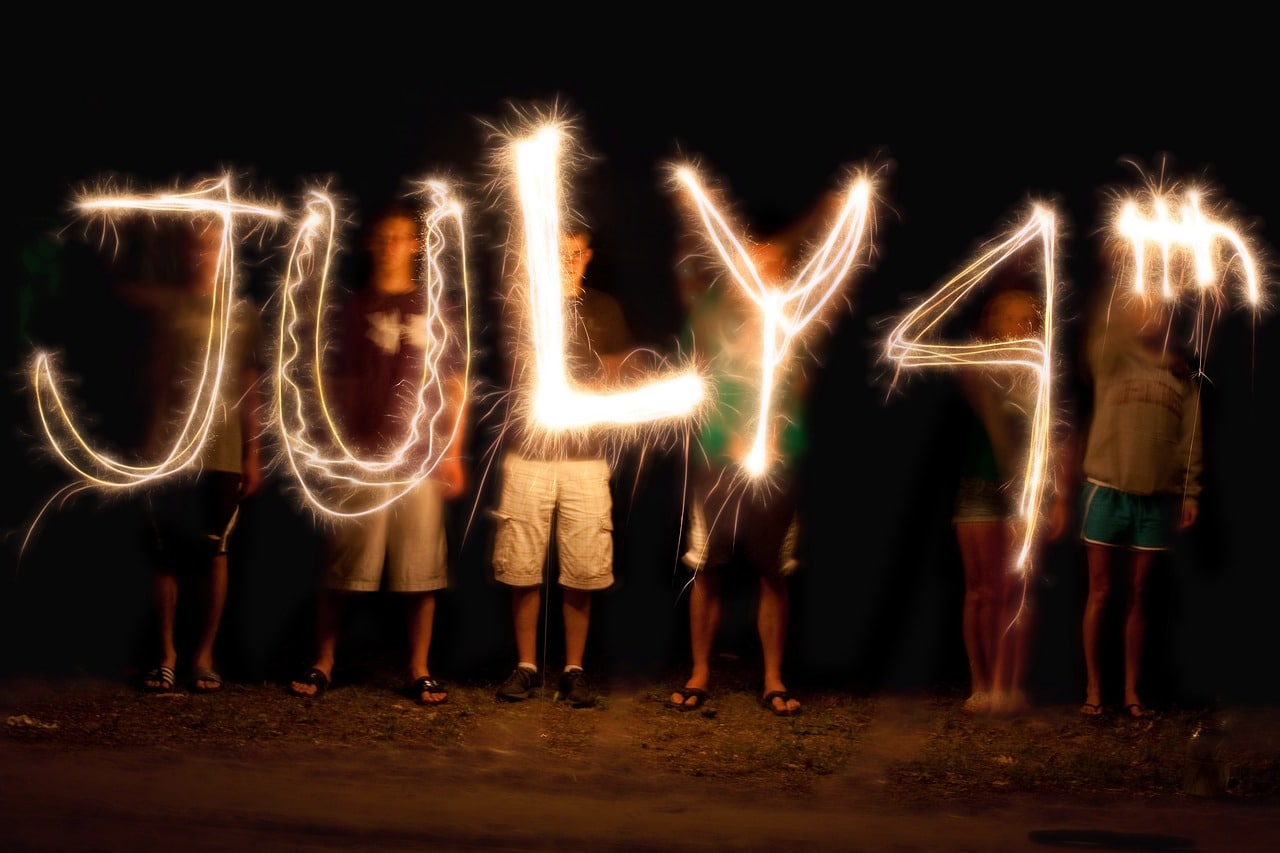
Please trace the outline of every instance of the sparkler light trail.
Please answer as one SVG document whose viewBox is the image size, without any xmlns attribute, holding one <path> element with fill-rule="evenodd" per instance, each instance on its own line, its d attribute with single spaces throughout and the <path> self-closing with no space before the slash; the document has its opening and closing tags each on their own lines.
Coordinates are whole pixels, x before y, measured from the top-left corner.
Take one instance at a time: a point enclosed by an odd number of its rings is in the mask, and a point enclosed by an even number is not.
<svg viewBox="0 0 1280 853">
<path fill-rule="evenodd" d="M 1206 213 L 1202 204 L 1210 192 L 1204 187 L 1162 187 L 1150 182 L 1142 194 L 1117 198 L 1110 240 L 1112 251 L 1120 251 L 1119 246 L 1128 246 L 1128 265 L 1120 265 L 1119 276 L 1132 267 L 1131 295 L 1141 299 L 1159 299 L 1167 303 L 1179 303 L 1187 291 L 1195 293 L 1196 308 L 1190 334 L 1192 351 L 1198 355 L 1201 374 L 1207 357 L 1209 334 L 1227 300 L 1226 283 L 1232 274 L 1238 279 L 1245 303 L 1256 313 L 1263 307 L 1264 297 L 1258 255 L 1221 209 Z"/>
<path fill-rule="evenodd" d="M 518 281 L 515 295 L 527 312 L 528 333 L 535 372 L 526 415 L 530 439 L 546 441 L 600 428 L 630 428 L 688 418 L 696 413 L 707 397 L 704 379 L 693 369 L 672 370 L 669 374 L 618 389 L 590 390 L 574 385 L 565 356 L 566 330 L 573 308 L 563 296 L 560 245 L 564 208 L 560 162 L 562 150 L 571 141 L 565 126 L 552 120 L 511 142 L 509 150 L 525 237 L 521 252 L 526 280 Z"/>
<path fill-rule="evenodd" d="M 1255 308 L 1260 305 L 1262 296 L 1257 265 L 1244 239 L 1237 230 L 1205 214 L 1201 207 L 1201 192 L 1192 189 L 1183 194 L 1152 192 L 1145 208 L 1134 198 L 1124 199 L 1114 225 L 1119 235 L 1131 243 L 1135 263 L 1133 288 L 1143 294 L 1158 275 L 1161 296 L 1166 300 L 1174 298 L 1186 279 L 1201 289 L 1214 287 L 1226 273 L 1219 273 L 1236 260 L 1246 301 Z M 1148 253 L 1155 253 L 1160 262 L 1158 268 L 1147 272 Z M 1176 205 L 1180 210 L 1180 218 L 1173 216 L 1169 210 Z"/>
<path fill-rule="evenodd" d="M 824 241 L 811 250 L 798 273 L 789 281 L 764 280 L 738 232 L 714 204 L 693 168 L 687 165 L 675 168 L 675 179 L 692 200 L 704 233 L 733 281 L 758 309 L 761 326 L 759 394 L 753 437 L 741 466 L 752 477 L 762 477 L 769 468 L 768 440 L 777 380 L 788 360 L 795 358 L 796 341 L 849 279 L 860 255 L 872 251 L 866 236 L 872 214 L 873 182 L 865 176 L 857 176 L 842 193 L 840 208 Z"/>
<path fill-rule="evenodd" d="M 1003 239 L 994 241 L 971 262 L 901 319 L 886 340 L 885 357 L 896 364 L 896 370 L 922 368 L 955 368 L 974 365 L 1028 370 L 1035 381 L 1034 407 L 1030 415 L 1030 439 L 1022 475 L 1017 520 L 1021 522 L 1022 532 L 1015 567 L 1025 574 L 1039 522 L 1047 478 L 1053 413 L 1052 374 L 1055 287 L 1056 219 L 1051 210 L 1036 205 L 1022 224 Z M 957 343 L 935 340 L 945 319 L 976 290 L 989 281 L 996 269 L 1036 242 L 1040 243 L 1043 259 L 1044 315 L 1042 336 L 1010 340 Z"/>
<path fill-rule="evenodd" d="M 1105 253 L 1117 284 L 1113 297 L 1163 301 L 1169 309 L 1167 334 L 1174 333 L 1176 313 L 1190 302 L 1187 341 L 1199 377 L 1205 375 L 1211 333 L 1229 302 L 1229 285 L 1237 282 L 1241 300 L 1256 317 L 1267 306 L 1263 270 L 1268 267 L 1256 242 L 1248 238 L 1226 203 L 1219 201 L 1217 190 L 1206 182 L 1192 183 L 1166 179 L 1162 173 L 1159 179 L 1143 175 L 1145 187 L 1138 193 L 1115 193 Z"/>
<path fill-rule="evenodd" d="M 311 508 L 340 518 L 367 515 L 391 504 L 435 471 L 448 447 L 460 438 L 471 372 L 471 294 L 466 261 L 463 207 L 442 181 L 426 181 L 421 192 L 429 201 L 421 222 L 424 244 L 420 285 L 428 308 L 424 315 L 413 317 L 412 339 L 420 341 L 424 352 L 413 411 L 407 418 L 401 443 L 373 457 L 363 456 L 347 441 L 326 393 L 324 376 L 325 330 L 330 276 L 336 251 L 336 205 L 328 195 L 318 190 L 310 192 L 291 249 L 281 290 L 282 301 L 276 357 L 274 414 L 286 461 Z M 462 316 L 454 318 L 445 309 L 452 283 L 457 292 Z M 445 370 L 445 362 L 459 354 L 463 363 L 458 371 Z M 452 266 L 457 280 L 449 281 Z"/>
<path fill-rule="evenodd" d="M 144 464 L 131 464 L 97 449 L 73 418 L 52 353 L 43 350 L 34 355 L 30 375 L 39 422 L 52 451 L 88 486 L 115 489 L 132 488 L 157 481 L 189 466 L 198 456 L 208 436 L 220 400 L 231 322 L 236 302 L 235 221 L 240 218 L 276 220 L 283 214 L 276 208 L 241 201 L 235 197 L 229 175 L 197 182 L 189 191 L 146 195 L 106 193 L 81 197 L 75 207 L 84 214 L 100 218 L 104 235 L 114 228 L 115 216 L 140 213 L 194 217 L 208 214 L 222 219 L 222 231 L 203 359 L 187 411 L 168 450 L 158 459 Z"/>
</svg>

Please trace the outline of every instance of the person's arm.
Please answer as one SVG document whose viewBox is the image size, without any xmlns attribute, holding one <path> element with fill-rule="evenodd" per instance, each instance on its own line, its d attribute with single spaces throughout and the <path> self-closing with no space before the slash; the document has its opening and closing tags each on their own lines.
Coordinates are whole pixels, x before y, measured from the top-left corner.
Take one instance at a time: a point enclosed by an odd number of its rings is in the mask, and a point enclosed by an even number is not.
<svg viewBox="0 0 1280 853">
<path fill-rule="evenodd" d="M 1046 540 L 1055 541 L 1061 538 L 1069 528 L 1074 512 L 1074 498 L 1079 487 L 1079 474 L 1081 462 L 1079 437 L 1076 430 L 1068 427 L 1064 430 L 1056 448 L 1051 448 L 1049 494 L 1044 535 Z"/>
<path fill-rule="evenodd" d="M 443 497 L 448 500 L 461 496 L 467 488 L 467 438 L 470 426 L 469 412 L 470 406 L 469 390 L 462 374 L 455 374 L 446 384 L 448 398 L 445 402 L 449 416 L 445 422 L 453 424 L 453 431 L 435 472 L 435 478 L 440 482 Z"/>
</svg>

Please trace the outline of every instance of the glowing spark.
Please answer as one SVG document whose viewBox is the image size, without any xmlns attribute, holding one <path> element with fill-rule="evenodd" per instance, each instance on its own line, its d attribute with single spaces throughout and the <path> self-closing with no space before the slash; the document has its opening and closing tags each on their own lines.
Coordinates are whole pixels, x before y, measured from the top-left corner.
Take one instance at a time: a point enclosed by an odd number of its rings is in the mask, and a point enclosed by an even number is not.
<svg viewBox="0 0 1280 853">
<path fill-rule="evenodd" d="M 274 412 L 287 463 L 312 508 L 342 518 L 364 515 L 390 505 L 434 472 L 448 448 L 460 435 L 471 371 L 471 298 L 466 262 L 463 208 L 443 182 L 431 181 L 422 186 L 431 201 L 423 217 L 424 246 L 421 285 L 428 311 L 409 332 L 412 339 L 422 341 L 424 351 L 414 410 L 407 420 L 401 442 L 373 459 L 362 456 L 347 443 L 324 390 L 324 329 L 330 274 L 336 252 L 335 205 L 329 196 L 316 190 L 310 193 L 291 248 L 281 292 L 282 298 L 276 360 Z M 445 252 L 450 247 L 456 254 L 462 313 L 460 329 L 451 324 L 443 307 L 447 289 Z M 460 377 L 444 369 L 443 363 L 455 353 L 463 355 Z M 446 229 L 453 232 L 452 243 L 445 238 Z M 301 356 L 309 348 L 310 361 Z"/>
<path fill-rule="evenodd" d="M 886 357 L 902 368 L 940 367 L 949 368 L 976 365 L 1026 369 L 1035 379 L 1035 402 L 1030 418 L 1030 441 L 1023 471 L 1018 516 L 1022 523 L 1022 537 L 1015 566 L 1025 573 L 1037 529 L 1047 477 L 1053 409 L 1051 389 L 1053 347 L 1056 225 L 1053 213 L 1037 206 L 1022 226 L 987 249 L 901 320 L 887 338 Z M 1041 241 L 1044 263 L 1044 319 L 1041 337 L 959 344 L 932 340 L 946 316 L 990 278 L 994 271 L 1035 240 Z"/>
<path fill-rule="evenodd" d="M 31 377 L 38 417 L 51 449 L 65 464 L 89 485 L 107 488 L 128 488 L 150 483 L 184 469 L 197 459 L 208 436 L 220 399 L 231 320 L 236 298 L 234 220 L 238 217 L 277 218 L 282 214 L 276 209 L 243 202 L 234 198 L 229 177 L 202 181 L 188 192 L 136 195 L 122 193 L 80 198 L 76 207 L 83 212 L 102 216 L 104 228 L 112 227 L 113 216 L 124 213 L 149 212 L 158 214 L 191 215 L 212 214 L 222 219 L 222 231 L 213 289 L 205 352 L 188 411 L 174 440 L 162 458 L 148 464 L 130 464 L 96 449 L 74 421 L 55 366 L 53 353 L 37 352 L 32 362 Z"/>
<path fill-rule="evenodd" d="M 706 399 L 703 379 L 693 370 L 684 370 L 621 389 L 589 390 L 573 385 L 565 358 L 566 309 L 570 311 L 563 294 L 560 246 L 562 233 L 559 155 L 566 130 L 551 122 L 513 144 L 515 174 L 524 229 L 524 259 L 527 271 L 527 306 L 536 375 L 527 417 L 531 431 L 553 437 L 558 434 L 610 426 L 635 426 L 691 416 Z"/>
<path fill-rule="evenodd" d="M 870 249 L 864 238 L 870 220 L 873 183 L 865 177 L 853 180 L 843 194 L 840 210 L 824 242 L 812 250 L 798 273 L 788 282 L 763 280 L 746 247 L 704 191 L 692 167 L 677 168 L 676 177 L 693 198 L 705 233 L 733 280 L 758 308 L 762 325 L 759 400 L 752 443 L 741 465 L 753 478 L 763 475 L 769 467 L 768 448 L 769 421 L 778 378 L 786 361 L 794 357 L 795 341 L 850 277 L 859 254 Z"/>
</svg>

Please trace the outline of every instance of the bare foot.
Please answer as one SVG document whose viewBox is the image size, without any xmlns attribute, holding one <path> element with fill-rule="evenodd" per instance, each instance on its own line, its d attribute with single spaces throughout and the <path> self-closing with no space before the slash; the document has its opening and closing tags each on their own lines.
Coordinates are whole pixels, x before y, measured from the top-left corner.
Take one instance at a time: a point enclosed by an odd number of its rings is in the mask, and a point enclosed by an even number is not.
<svg viewBox="0 0 1280 853">
<path fill-rule="evenodd" d="M 990 712 L 992 703 L 991 697 L 986 691 L 977 691 L 970 695 L 964 702 L 962 707 L 965 712 L 971 714 L 984 714 Z"/>
</svg>

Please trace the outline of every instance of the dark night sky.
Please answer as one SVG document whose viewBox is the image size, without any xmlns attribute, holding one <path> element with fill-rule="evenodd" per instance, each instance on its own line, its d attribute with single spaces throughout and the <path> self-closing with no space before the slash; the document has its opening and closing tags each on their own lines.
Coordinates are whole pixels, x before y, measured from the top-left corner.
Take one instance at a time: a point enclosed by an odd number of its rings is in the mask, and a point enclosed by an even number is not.
<svg viewBox="0 0 1280 853">
<path fill-rule="evenodd" d="M 1149 171 L 1167 156 L 1175 177 L 1210 180 L 1246 219 L 1259 249 L 1280 252 L 1280 179 L 1275 170 L 1273 123 L 1256 97 L 1264 57 L 1238 40 L 1251 37 L 1248 22 L 1229 18 L 1191 30 L 1176 22 L 1130 28 L 1082 17 L 963 40 L 985 22 L 929 20 L 922 36 L 912 20 L 858 20 L 855 28 L 800 15 L 740 44 L 725 31 L 606 20 L 633 13 L 617 10 L 579 28 L 447 21 L 425 38 L 421 21 L 380 42 L 367 38 L 374 25 L 337 23 L 316 40 L 274 25 L 231 30 L 231 55 L 222 60 L 212 38 L 166 40 L 139 27 L 93 27 L 35 52 L 39 64 L 8 57 L 10 263 L 52 226 L 63 226 L 74 189 L 112 174 L 160 187 L 230 168 L 285 203 L 320 179 L 361 205 L 394 191 L 410 178 L 447 172 L 480 200 L 487 153 L 480 120 L 507 117 L 506 103 L 560 105 L 580 122 L 583 144 L 600 157 L 586 182 L 574 185 L 599 234 L 599 274 L 622 301 L 642 339 L 661 345 L 680 324 L 671 270 L 673 215 L 663 170 L 675 157 L 696 157 L 746 215 L 796 215 L 852 167 L 882 165 L 877 263 L 853 285 L 850 311 L 837 322 L 820 385 L 815 443 L 828 455 L 818 481 L 831 493 L 814 507 L 814 566 L 797 593 L 792 659 L 821 675 L 909 682 L 952 678 L 959 648 L 957 582 L 946 520 L 945 478 L 933 474 L 945 445 L 946 380 L 922 379 L 886 401 L 874 357 L 882 321 L 945 279 L 974 248 L 1033 200 L 1052 201 L 1064 217 L 1065 318 L 1091 272 L 1090 255 L 1110 191 L 1141 187 L 1130 158 Z M 1280 586 L 1269 530 L 1280 515 L 1276 320 L 1235 313 L 1222 324 L 1207 368 L 1206 439 L 1210 467 L 1204 521 L 1172 565 L 1157 622 L 1167 692 L 1280 696 L 1278 664 L 1247 661 L 1280 640 L 1270 607 Z M 1081 676 L 1073 642 L 1083 554 L 1063 547 L 1046 576 L 1045 678 L 1071 698 Z M 627 552 L 620 567 L 625 589 L 601 609 L 621 626 L 646 625 L 648 607 L 670 609 L 671 547 Z M 24 442 L 26 412 L 20 388 L 11 401 L 14 441 L 6 527 L 20 528 L 44 496 L 51 476 Z M 55 585 L 29 580 L 59 560 L 36 550 L 11 602 Z M 18 369 L 27 351 L 6 308 L 6 351 Z M 288 645 L 281 626 L 257 627 L 243 645 Z M 472 609 L 503 606 L 485 589 L 471 588 Z M 296 607 L 297 599 L 272 586 L 262 593 Z M 654 639 L 654 656 L 681 650 Z M 543 32 L 549 52 L 532 49 Z"/>
</svg>

